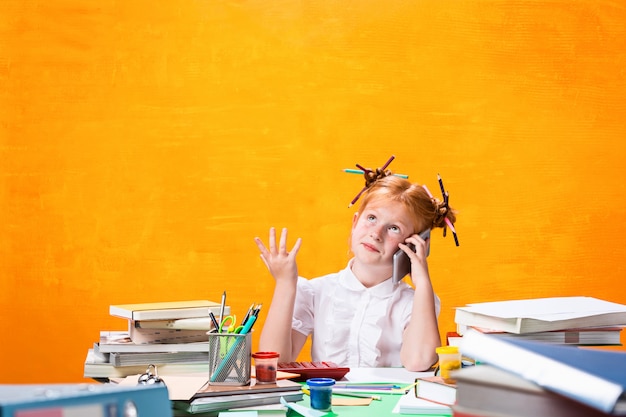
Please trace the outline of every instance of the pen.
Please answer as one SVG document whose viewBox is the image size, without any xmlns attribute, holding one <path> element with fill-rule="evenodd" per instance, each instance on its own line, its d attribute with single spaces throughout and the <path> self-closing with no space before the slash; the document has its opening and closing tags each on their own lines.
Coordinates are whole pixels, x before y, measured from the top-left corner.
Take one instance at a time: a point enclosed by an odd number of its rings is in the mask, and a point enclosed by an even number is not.
<svg viewBox="0 0 626 417">
<path fill-rule="evenodd" d="M 385 390 L 398 389 L 403 388 L 399 385 L 395 384 L 376 383 L 370 384 L 361 384 L 355 383 L 357 384 L 336 384 L 334 388 L 345 389 L 357 389 L 370 390 L 374 389 L 379 390 Z"/>
<path fill-rule="evenodd" d="M 360 393 L 348 392 L 339 392 L 333 389 L 332 394 L 335 395 L 345 396 L 347 397 L 362 398 L 376 400 L 381 401 L 381 396 L 377 395 L 373 395 Z"/>
<path fill-rule="evenodd" d="M 332 393 L 334 395 L 346 396 L 349 397 L 360 398 L 376 400 L 380 401 L 382 397 L 375 395 L 371 395 L 354 393 L 346 392 L 337 392 L 333 390 Z M 302 392 L 305 394 L 310 396 L 310 390 L 306 388 L 302 388 Z"/>
<path fill-rule="evenodd" d="M 226 296 L 226 291 L 224 291 L 222 295 L 221 301 L 220 314 L 220 321 L 224 319 L 224 315 Z"/>
<path fill-rule="evenodd" d="M 253 311 L 254 307 L 254 303 L 252 303 L 249 308 L 247 312 L 242 321 L 242 325 L 245 325 L 246 322 L 250 316 Z"/>
<path fill-rule="evenodd" d="M 219 325 L 215 317 L 215 316 L 212 311 L 209 311 L 209 316 L 213 325 L 214 329 L 217 331 L 219 331 Z"/>
</svg>

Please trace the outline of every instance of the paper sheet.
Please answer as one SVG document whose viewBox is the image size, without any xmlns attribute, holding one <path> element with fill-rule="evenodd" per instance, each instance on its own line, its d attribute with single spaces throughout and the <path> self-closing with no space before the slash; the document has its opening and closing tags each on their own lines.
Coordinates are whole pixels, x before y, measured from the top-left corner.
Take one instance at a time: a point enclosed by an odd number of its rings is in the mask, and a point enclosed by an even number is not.
<svg viewBox="0 0 626 417">
<path fill-rule="evenodd" d="M 460 307 L 460 309 L 470 312 L 496 317 L 505 318 L 514 318 L 521 317 L 548 321 L 552 321 L 577 318 L 615 312 L 626 312 L 626 305 L 614 303 L 590 297 L 554 297 L 550 298 L 544 298 L 503 301 L 469 304 L 465 307 Z"/>
<path fill-rule="evenodd" d="M 426 372 L 413 372 L 409 371 L 404 368 L 351 368 L 350 372 L 345 375 L 344 379 L 351 382 L 372 383 L 400 383 L 411 384 L 415 382 L 415 379 L 419 377 L 430 376 L 434 374 L 432 371 Z"/>
</svg>

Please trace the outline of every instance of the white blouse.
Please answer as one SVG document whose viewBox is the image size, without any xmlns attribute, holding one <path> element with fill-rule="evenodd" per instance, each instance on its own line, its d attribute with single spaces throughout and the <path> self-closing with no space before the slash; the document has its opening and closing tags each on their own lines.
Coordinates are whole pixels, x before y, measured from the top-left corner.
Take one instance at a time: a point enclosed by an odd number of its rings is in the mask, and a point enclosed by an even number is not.
<svg viewBox="0 0 626 417">
<path fill-rule="evenodd" d="M 340 366 L 355 367 L 402 367 L 400 356 L 403 332 L 410 320 L 412 308 L 414 289 L 405 282 L 401 282 L 395 287 L 391 278 L 372 288 L 365 288 L 352 273 L 349 266 L 339 272 L 309 280 L 299 277 L 292 324 L 293 329 L 305 335 L 312 335 L 312 361 L 332 361 Z M 437 317 L 440 310 L 440 301 L 435 294 L 435 305 Z"/>
</svg>

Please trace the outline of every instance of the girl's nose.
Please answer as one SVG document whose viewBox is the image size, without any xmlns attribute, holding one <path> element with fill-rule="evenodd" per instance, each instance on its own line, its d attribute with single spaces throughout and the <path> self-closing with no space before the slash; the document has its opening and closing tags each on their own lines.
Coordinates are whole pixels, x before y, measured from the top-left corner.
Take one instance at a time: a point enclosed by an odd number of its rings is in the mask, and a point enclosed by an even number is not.
<svg viewBox="0 0 626 417">
<path fill-rule="evenodd" d="M 375 226 L 370 230 L 370 235 L 374 240 L 379 241 L 381 240 L 381 227 Z"/>
</svg>

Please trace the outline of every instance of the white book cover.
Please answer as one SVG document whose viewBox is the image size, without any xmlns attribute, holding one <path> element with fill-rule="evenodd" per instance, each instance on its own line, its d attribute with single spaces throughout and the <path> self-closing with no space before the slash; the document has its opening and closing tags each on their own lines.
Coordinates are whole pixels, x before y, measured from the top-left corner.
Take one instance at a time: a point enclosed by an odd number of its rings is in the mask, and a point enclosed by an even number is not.
<svg viewBox="0 0 626 417">
<path fill-rule="evenodd" d="M 393 411 L 393 413 L 419 415 L 452 415 L 452 408 L 449 406 L 424 399 L 416 397 L 412 390 L 406 394 L 402 395 L 399 399 Z"/>
<path fill-rule="evenodd" d="M 524 333 L 555 330 L 561 330 L 576 327 L 589 327 L 619 325 L 626 325 L 626 305 L 619 304 L 591 297 L 557 297 L 500 301 L 469 304 L 463 307 L 456 307 L 455 322 L 460 325 L 480 327 L 514 333 Z"/>
</svg>

